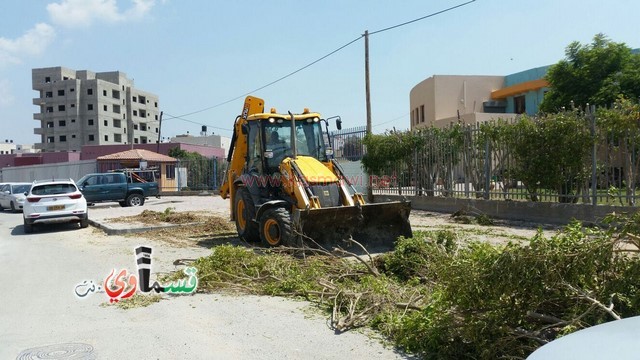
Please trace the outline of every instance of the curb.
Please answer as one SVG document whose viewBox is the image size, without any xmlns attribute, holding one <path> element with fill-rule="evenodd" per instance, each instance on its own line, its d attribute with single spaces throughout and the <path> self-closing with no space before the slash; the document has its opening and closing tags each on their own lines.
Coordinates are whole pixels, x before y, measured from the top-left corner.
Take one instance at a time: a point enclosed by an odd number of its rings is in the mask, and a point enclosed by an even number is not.
<svg viewBox="0 0 640 360">
<path fill-rule="evenodd" d="M 173 224 L 139 227 L 135 228 L 131 228 L 117 229 L 109 226 L 97 221 L 89 219 L 89 224 L 96 228 L 103 230 L 107 235 L 119 235 L 144 232 L 154 230 L 158 230 L 175 228 L 189 226 L 200 223 Z"/>
</svg>

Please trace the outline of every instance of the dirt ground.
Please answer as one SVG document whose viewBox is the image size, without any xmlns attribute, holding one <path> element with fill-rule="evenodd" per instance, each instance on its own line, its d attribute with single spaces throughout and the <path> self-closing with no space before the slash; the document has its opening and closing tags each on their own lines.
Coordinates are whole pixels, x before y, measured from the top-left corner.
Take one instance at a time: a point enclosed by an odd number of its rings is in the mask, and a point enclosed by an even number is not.
<svg viewBox="0 0 640 360">
<path fill-rule="evenodd" d="M 161 224 L 163 213 L 168 222 L 177 223 L 190 223 L 178 229 L 168 229 L 128 236 L 140 236 L 161 239 L 169 245 L 176 247 L 210 247 L 225 243 L 239 244 L 240 240 L 236 236 L 234 224 L 228 220 L 229 202 L 217 196 L 191 196 L 189 197 L 164 197 L 160 199 L 149 199 L 143 207 L 129 208 L 122 208 L 115 204 L 107 204 L 97 205 L 90 210 L 90 218 L 116 226 L 140 226 L 146 224 Z M 466 241 L 485 241 L 494 244 L 505 244 L 509 242 L 526 242 L 540 230 L 547 236 L 552 236 L 560 227 L 554 225 L 533 223 L 529 222 L 488 219 L 494 225 L 479 225 L 473 213 L 455 217 L 451 214 L 412 210 L 410 218 L 413 231 L 449 230 L 455 232 L 459 239 Z"/>
</svg>

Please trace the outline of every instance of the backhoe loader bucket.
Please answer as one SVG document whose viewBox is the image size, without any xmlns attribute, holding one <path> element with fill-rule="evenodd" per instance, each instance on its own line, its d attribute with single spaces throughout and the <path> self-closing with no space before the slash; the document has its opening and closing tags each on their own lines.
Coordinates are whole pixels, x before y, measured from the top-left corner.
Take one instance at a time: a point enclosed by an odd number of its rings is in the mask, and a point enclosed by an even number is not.
<svg viewBox="0 0 640 360">
<path fill-rule="evenodd" d="M 346 206 L 304 210 L 294 210 L 293 217 L 293 226 L 304 234 L 303 239 L 308 246 L 311 238 L 321 246 L 346 246 L 344 240 L 351 238 L 368 248 L 379 247 L 386 247 L 391 248 L 399 236 L 411 237 L 412 233 L 409 221 L 410 201 L 397 201 L 396 202 L 376 203 L 354 206 Z"/>
</svg>

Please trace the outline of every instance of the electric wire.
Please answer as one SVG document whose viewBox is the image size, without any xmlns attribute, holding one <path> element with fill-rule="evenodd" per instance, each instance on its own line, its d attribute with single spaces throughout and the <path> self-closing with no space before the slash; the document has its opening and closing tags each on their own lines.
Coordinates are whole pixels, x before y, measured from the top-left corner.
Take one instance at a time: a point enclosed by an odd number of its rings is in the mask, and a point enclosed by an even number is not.
<svg viewBox="0 0 640 360">
<path fill-rule="evenodd" d="M 216 108 L 229 103 L 266 88 L 290 77 L 301 71 L 306 69 L 351 45 L 366 36 L 363 34 L 343 45 L 323 56 L 302 67 L 264 85 L 238 96 L 220 103 L 195 111 L 177 116 L 167 114 L 170 118 L 165 119 L 163 120 L 179 119 L 185 121 L 189 121 L 183 118 L 192 115 Z M 448 12 L 475 2 L 477 0 L 471 0 L 464 3 L 436 12 L 402 23 L 368 33 L 369 36 L 411 24 L 440 14 Z M 229 129 L 221 129 L 225 131 Z"/>
</svg>

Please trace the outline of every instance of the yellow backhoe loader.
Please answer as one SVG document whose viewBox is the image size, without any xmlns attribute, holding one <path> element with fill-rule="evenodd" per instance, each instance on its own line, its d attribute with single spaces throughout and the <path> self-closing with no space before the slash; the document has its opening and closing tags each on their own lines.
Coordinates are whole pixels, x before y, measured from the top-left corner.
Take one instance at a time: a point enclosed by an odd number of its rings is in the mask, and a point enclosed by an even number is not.
<svg viewBox="0 0 640 360">
<path fill-rule="evenodd" d="M 404 201 L 368 204 L 346 177 L 340 165 L 333 157 L 333 151 L 329 146 L 328 122 L 317 113 L 304 110 L 302 114 L 278 114 L 274 108 L 268 113 L 264 113 L 264 100 L 249 95 L 245 101 L 242 113 L 235 120 L 233 134 L 227 159 L 229 165 L 219 194 L 224 198 L 230 198 L 231 218 L 235 223 L 239 236 L 246 241 L 262 241 L 265 246 L 297 246 L 303 243 L 331 244 L 351 238 L 366 245 L 392 245 L 399 236 L 411 237 L 412 233 L 409 222 L 410 202 Z M 342 124 L 337 120 L 337 128 Z M 326 126 L 323 132 L 322 123 Z"/>
</svg>

